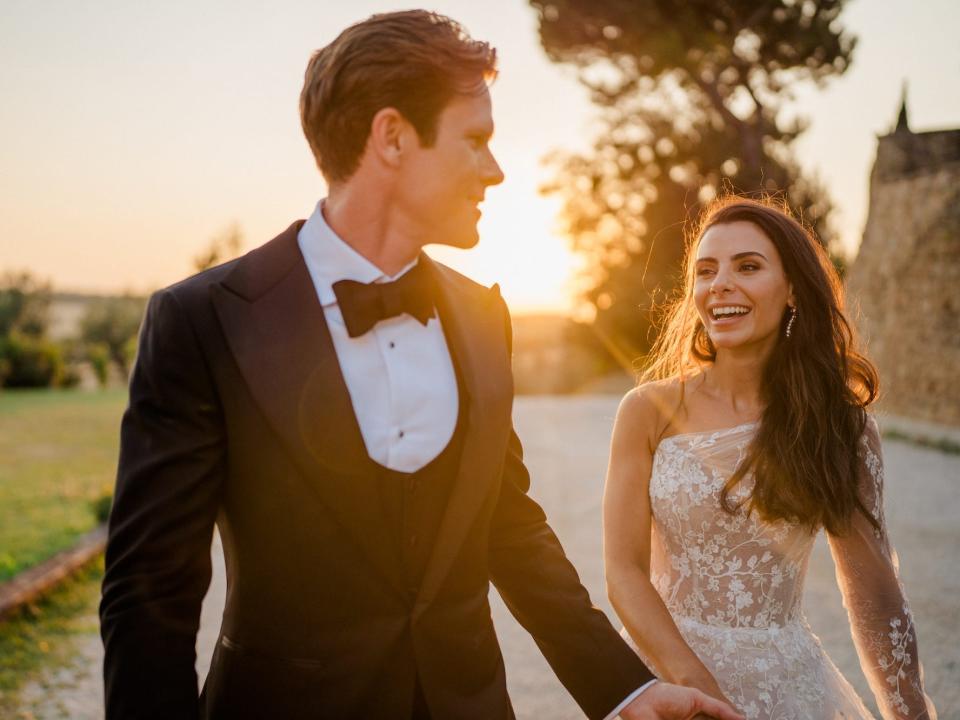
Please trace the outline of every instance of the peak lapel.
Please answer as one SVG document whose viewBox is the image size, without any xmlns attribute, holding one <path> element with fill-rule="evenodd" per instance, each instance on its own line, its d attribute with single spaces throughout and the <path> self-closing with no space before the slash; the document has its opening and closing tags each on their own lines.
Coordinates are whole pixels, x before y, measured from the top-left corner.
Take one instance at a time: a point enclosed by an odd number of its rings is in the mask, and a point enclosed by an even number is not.
<svg viewBox="0 0 960 720">
<path fill-rule="evenodd" d="M 475 517 L 497 486 L 496 480 L 506 449 L 511 425 L 512 379 L 502 314 L 495 304 L 497 296 L 495 292 L 468 286 L 452 272 L 421 255 L 434 274 L 438 289 L 438 309 L 450 351 L 460 372 L 467 395 L 467 421 L 460 465 L 421 587 L 417 602 L 421 607 L 429 603 L 450 568 Z"/>
<path fill-rule="evenodd" d="M 393 548 L 378 517 L 380 507 L 375 485 L 364 471 L 370 462 L 316 291 L 297 244 L 297 224 L 266 245 L 241 259 L 233 272 L 219 285 L 211 286 L 212 300 L 231 350 L 251 394 L 301 470 L 306 486 L 332 511 L 350 535 L 398 590 L 402 585 Z"/>
</svg>

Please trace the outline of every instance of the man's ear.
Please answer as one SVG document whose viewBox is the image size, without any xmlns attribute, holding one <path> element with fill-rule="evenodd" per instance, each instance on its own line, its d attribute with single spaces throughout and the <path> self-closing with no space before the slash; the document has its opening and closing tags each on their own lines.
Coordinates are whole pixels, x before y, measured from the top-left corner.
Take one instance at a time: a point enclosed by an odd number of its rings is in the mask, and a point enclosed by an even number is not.
<svg viewBox="0 0 960 720">
<path fill-rule="evenodd" d="M 392 107 L 386 107 L 379 110 L 372 119 L 368 147 L 382 163 L 390 167 L 398 167 L 404 150 L 408 147 L 411 140 L 411 134 L 415 135 L 415 130 L 406 118 L 396 109 Z"/>
</svg>

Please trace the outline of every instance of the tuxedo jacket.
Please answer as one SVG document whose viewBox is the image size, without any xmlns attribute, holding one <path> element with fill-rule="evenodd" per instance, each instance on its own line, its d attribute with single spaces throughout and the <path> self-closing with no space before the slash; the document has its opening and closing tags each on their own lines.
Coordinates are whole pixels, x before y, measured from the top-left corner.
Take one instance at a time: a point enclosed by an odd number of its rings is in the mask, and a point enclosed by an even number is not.
<svg viewBox="0 0 960 720">
<path fill-rule="evenodd" d="M 118 479 L 110 520 L 101 610 L 107 718 L 409 718 L 417 684 L 434 720 L 513 718 L 488 601 L 491 580 L 588 717 L 601 718 L 652 676 L 589 598 L 538 505 L 528 496 L 529 478 L 511 419 L 510 318 L 500 295 L 423 256 L 436 282 L 438 310 L 466 400 L 460 461 L 419 588 L 412 594 L 397 566 L 396 541 L 379 520 L 376 487 L 357 475 L 355 459 L 366 451 L 317 294 L 296 241 L 301 221 L 249 254 L 156 293 L 148 303 L 122 427 Z M 226 560 L 227 592 L 221 632 L 203 692 L 198 695 L 194 653 L 201 605 L 211 577 L 210 547 L 215 523 L 220 531 Z"/>
</svg>

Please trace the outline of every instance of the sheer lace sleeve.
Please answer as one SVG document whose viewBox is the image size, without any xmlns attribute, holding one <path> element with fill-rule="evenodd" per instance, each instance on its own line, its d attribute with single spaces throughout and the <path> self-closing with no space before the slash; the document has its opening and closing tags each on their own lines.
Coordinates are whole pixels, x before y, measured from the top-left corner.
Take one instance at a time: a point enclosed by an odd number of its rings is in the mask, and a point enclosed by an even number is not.
<svg viewBox="0 0 960 720">
<path fill-rule="evenodd" d="M 913 618 L 899 579 L 897 557 L 888 536 L 883 513 L 883 468 L 878 427 L 874 419 L 870 418 L 859 449 L 862 463 L 861 491 L 864 504 L 881 526 L 878 531 L 861 513 L 857 513 L 849 533 L 843 536 L 828 536 L 839 582 L 861 664 L 885 720 L 911 718 L 936 719 L 936 711 L 925 693 Z"/>
</svg>

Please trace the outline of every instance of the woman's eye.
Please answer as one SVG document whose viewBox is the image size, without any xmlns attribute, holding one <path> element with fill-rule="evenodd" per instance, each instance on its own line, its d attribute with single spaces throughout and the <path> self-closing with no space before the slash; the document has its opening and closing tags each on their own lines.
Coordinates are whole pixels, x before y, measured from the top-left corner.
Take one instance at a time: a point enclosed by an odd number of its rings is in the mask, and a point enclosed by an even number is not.
<svg viewBox="0 0 960 720">
<path fill-rule="evenodd" d="M 759 269 L 759 266 L 753 263 L 745 263 L 739 267 L 742 270 L 751 271 Z"/>
<path fill-rule="evenodd" d="M 710 268 L 701 268 L 696 271 L 696 275 L 699 276 L 705 276 L 713 273 L 713 270 Z"/>
</svg>

